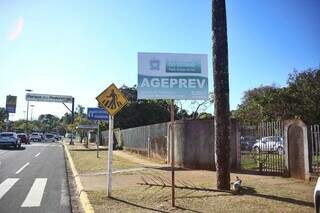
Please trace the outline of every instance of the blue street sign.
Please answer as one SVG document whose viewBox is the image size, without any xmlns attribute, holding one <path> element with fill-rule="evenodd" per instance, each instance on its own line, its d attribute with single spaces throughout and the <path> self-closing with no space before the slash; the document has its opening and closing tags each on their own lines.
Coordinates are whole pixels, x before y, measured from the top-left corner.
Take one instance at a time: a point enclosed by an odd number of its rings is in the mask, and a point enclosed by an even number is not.
<svg viewBox="0 0 320 213">
<path fill-rule="evenodd" d="M 15 113 L 16 111 L 15 107 L 7 107 L 6 109 L 7 113 Z"/>
<path fill-rule="evenodd" d="M 104 109 L 100 108 L 87 108 L 87 116 L 89 120 L 99 120 L 108 121 L 109 117 L 107 113 Z"/>
</svg>

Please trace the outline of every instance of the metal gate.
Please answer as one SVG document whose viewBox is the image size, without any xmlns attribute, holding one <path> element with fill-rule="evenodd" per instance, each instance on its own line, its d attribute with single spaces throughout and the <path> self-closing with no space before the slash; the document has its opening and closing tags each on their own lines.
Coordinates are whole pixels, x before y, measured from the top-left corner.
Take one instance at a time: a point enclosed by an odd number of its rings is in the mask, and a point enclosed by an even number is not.
<svg viewBox="0 0 320 213">
<path fill-rule="evenodd" d="M 246 170 L 250 170 L 258 172 L 262 174 L 271 174 L 280 175 L 284 174 L 285 170 L 284 163 L 284 150 L 283 131 L 284 133 L 283 123 L 280 121 L 276 121 L 274 122 L 263 122 L 256 125 L 241 125 L 240 130 L 240 134 L 241 162 L 240 160 L 241 169 Z"/>
<path fill-rule="evenodd" d="M 320 173 L 320 125 L 314 125 L 310 126 L 310 137 L 309 142 L 310 142 L 311 140 L 311 144 L 309 143 L 310 153 L 309 155 L 310 157 L 310 166 L 311 172 L 318 173 Z"/>
</svg>

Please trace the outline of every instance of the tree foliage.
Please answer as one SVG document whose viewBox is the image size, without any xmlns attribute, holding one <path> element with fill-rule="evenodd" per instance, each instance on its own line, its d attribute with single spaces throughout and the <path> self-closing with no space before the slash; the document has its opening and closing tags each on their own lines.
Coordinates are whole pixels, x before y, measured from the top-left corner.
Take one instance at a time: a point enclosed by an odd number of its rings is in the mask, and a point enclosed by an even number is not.
<svg viewBox="0 0 320 213">
<path fill-rule="evenodd" d="M 268 86 L 262 86 L 246 91 L 242 99 L 242 103 L 238 107 L 238 108 L 233 115 L 241 121 L 256 124 L 262 121 L 268 121 L 280 119 L 286 119 L 299 118 L 303 120 L 308 124 L 319 123 L 320 121 L 320 113 L 319 109 L 320 103 L 320 69 L 310 69 L 300 72 L 295 71 L 291 74 L 289 76 L 286 87 L 281 88 L 274 85 Z"/>
<path fill-rule="evenodd" d="M 137 100 L 137 91 L 136 86 L 131 87 L 123 86 L 120 89 L 125 95 L 128 99 L 128 104 L 120 112 L 116 114 L 114 124 L 115 128 L 119 128 L 123 129 L 152 124 L 170 121 L 170 113 L 169 109 L 170 105 L 167 100 Z"/>
<path fill-rule="evenodd" d="M 0 107 L 0 131 L 4 129 L 5 127 L 5 122 L 4 122 L 7 117 L 8 114 L 7 113 L 5 108 Z"/>
</svg>

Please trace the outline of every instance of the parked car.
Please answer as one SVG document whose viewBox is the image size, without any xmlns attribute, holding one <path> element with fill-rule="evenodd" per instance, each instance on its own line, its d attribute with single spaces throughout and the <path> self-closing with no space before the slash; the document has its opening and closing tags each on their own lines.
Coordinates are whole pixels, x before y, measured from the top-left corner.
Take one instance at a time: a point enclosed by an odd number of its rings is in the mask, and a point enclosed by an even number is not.
<svg viewBox="0 0 320 213">
<path fill-rule="evenodd" d="M 256 142 L 256 138 L 253 136 L 241 136 L 240 139 L 240 147 L 241 151 L 250 151 L 253 146 Z"/>
<path fill-rule="evenodd" d="M 17 135 L 20 139 L 21 143 L 28 144 L 30 144 L 30 142 L 26 134 L 22 133 L 18 133 Z"/>
<path fill-rule="evenodd" d="M 270 136 L 268 137 L 264 137 L 259 140 L 253 145 L 252 150 L 254 150 L 256 152 L 265 152 L 269 151 L 274 152 L 278 152 L 279 154 L 283 154 L 284 152 L 283 142 L 283 138 L 278 136 Z"/>
<path fill-rule="evenodd" d="M 3 132 L 1 133 L 0 134 L 0 146 L 14 146 L 16 148 L 18 147 L 19 148 L 21 147 L 21 143 L 20 139 L 15 132 Z"/>
<path fill-rule="evenodd" d="M 71 139 L 71 138 L 75 139 L 75 136 L 74 135 L 70 133 L 66 133 L 66 138 Z"/>
<path fill-rule="evenodd" d="M 58 141 L 62 139 L 62 138 L 58 133 L 54 132 L 50 134 L 53 134 L 56 140 Z"/>
<path fill-rule="evenodd" d="M 40 133 L 32 133 L 30 136 L 29 140 L 32 141 L 41 142 L 43 138 L 42 139 L 42 134 Z"/>
<path fill-rule="evenodd" d="M 46 135 L 45 133 L 45 141 L 48 142 L 56 142 L 57 141 L 55 136 L 56 135 L 47 133 Z"/>
</svg>

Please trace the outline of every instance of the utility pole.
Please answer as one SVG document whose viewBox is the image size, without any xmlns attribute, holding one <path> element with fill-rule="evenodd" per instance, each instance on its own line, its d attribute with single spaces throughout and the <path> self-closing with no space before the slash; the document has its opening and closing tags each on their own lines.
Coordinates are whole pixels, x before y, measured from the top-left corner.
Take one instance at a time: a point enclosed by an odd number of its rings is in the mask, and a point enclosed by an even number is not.
<svg viewBox="0 0 320 213">
<path fill-rule="evenodd" d="M 74 124 L 74 98 L 72 98 L 72 103 L 71 118 L 71 123 Z M 74 138 L 74 132 L 72 128 L 71 139 L 69 144 L 72 145 L 74 145 L 73 136 Z"/>
<path fill-rule="evenodd" d="M 26 123 L 25 127 L 26 125 L 25 131 L 28 136 L 28 131 L 29 133 L 28 128 L 28 118 L 29 106 L 29 102 L 27 99 L 27 113 L 26 111 L 27 115 L 26 119 Z M 31 92 L 34 90 L 29 89 L 25 89 L 26 92 Z"/>
</svg>

